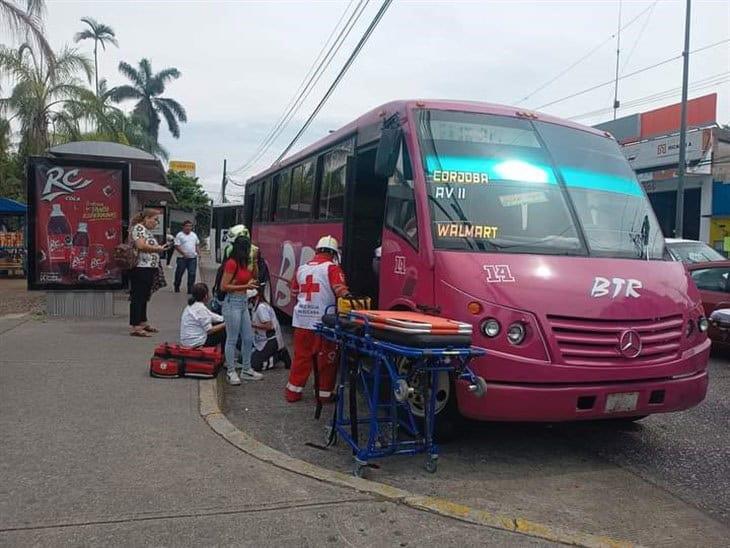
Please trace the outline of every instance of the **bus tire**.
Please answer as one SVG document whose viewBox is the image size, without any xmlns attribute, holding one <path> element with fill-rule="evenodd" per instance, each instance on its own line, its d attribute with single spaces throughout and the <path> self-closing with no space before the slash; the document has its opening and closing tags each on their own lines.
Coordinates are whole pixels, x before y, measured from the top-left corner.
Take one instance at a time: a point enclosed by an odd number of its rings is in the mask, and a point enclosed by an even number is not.
<svg viewBox="0 0 730 548">
<path fill-rule="evenodd" d="M 460 428 L 464 420 L 459 413 L 456 400 L 455 383 L 452 375 L 445 372 L 441 376 L 437 392 L 437 398 L 434 431 L 434 440 L 438 443 L 447 443 L 456 439 L 460 436 Z M 420 432 L 425 431 L 423 403 L 418 389 L 414 386 L 416 395 L 408 398 L 408 405 Z M 403 360 L 399 365 L 399 373 L 403 374 L 407 365 Z"/>
</svg>

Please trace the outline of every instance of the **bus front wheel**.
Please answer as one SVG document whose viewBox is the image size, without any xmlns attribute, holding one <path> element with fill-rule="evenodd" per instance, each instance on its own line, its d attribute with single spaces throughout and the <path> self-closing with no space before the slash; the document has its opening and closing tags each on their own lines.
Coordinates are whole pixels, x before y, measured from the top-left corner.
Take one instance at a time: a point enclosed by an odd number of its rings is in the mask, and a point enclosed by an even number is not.
<svg viewBox="0 0 730 548">
<path fill-rule="evenodd" d="M 439 443 L 446 443 L 457 438 L 459 434 L 459 427 L 462 420 L 457 408 L 454 382 L 452 377 L 447 371 L 439 372 L 437 384 L 435 388 L 435 415 L 434 438 Z M 424 391 L 420 385 L 425 379 L 423 374 L 413 373 L 409 358 L 401 358 L 396 361 L 399 375 L 406 380 L 409 386 L 413 389 L 411 394 L 407 399 L 407 404 L 420 430 L 423 431 L 426 404 Z"/>
</svg>

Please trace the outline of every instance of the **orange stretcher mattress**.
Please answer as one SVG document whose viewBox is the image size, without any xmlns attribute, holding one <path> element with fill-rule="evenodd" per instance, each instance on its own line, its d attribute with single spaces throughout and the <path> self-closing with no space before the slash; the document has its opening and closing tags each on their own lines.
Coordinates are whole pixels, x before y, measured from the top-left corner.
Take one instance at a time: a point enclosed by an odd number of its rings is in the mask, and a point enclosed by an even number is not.
<svg viewBox="0 0 730 548">
<path fill-rule="evenodd" d="M 406 346 L 427 348 L 452 347 L 467 347 L 471 345 L 472 339 L 472 325 L 444 318 L 419 313 L 400 311 L 363 311 L 339 316 L 339 324 L 349 330 L 353 330 L 361 334 L 366 325 L 370 333 L 374 338 Z M 334 314 L 323 317 L 323 325 L 333 328 L 338 322 L 338 318 Z"/>
<path fill-rule="evenodd" d="M 364 310 L 356 313 L 353 318 L 355 322 L 364 324 L 367 320 L 375 328 L 400 332 L 425 333 L 437 335 L 468 334 L 472 334 L 472 326 L 466 323 L 416 312 L 404 311 Z"/>
</svg>

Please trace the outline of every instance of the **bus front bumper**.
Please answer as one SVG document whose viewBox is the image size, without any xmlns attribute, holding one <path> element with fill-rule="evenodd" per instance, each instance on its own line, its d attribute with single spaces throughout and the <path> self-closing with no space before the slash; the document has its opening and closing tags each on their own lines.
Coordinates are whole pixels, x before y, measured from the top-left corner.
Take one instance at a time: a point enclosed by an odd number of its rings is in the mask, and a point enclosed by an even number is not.
<svg viewBox="0 0 730 548">
<path fill-rule="evenodd" d="M 690 375 L 672 378 L 642 381 L 593 383 L 576 385 L 487 383 L 487 392 L 481 399 L 468 392 L 466 382 L 460 380 L 457 389 L 459 410 L 463 416 L 477 420 L 494 421 L 554 422 L 629 417 L 685 410 L 697 405 L 705 398 L 708 382 L 708 376 L 705 370 Z"/>
</svg>

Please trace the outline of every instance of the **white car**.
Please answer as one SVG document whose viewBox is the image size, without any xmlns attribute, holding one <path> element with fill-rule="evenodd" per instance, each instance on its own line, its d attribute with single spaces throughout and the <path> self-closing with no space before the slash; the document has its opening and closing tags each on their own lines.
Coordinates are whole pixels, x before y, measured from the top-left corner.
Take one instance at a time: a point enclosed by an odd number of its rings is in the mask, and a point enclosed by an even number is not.
<svg viewBox="0 0 730 548">
<path fill-rule="evenodd" d="M 665 238 L 666 247 L 673 260 L 689 264 L 701 262 L 723 261 L 728 259 L 705 243 L 695 240 L 671 238 Z"/>
</svg>

